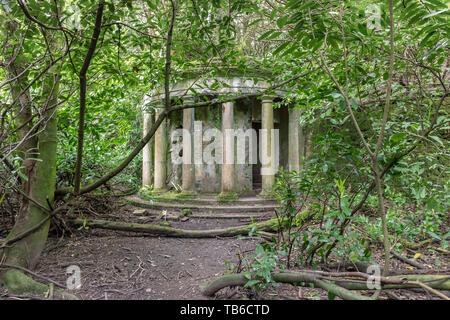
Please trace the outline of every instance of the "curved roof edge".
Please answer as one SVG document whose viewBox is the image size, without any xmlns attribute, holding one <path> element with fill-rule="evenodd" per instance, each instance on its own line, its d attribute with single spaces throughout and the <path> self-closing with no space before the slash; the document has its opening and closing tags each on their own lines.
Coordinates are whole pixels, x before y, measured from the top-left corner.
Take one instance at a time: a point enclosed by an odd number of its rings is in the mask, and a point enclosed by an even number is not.
<svg viewBox="0 0 450 320">
<path fill-rule="evenodd" d="M 214 77 L 200 78 L 192 78 L 187 77 L 183 80 L 177 82 L 170 87 L 170 93 L 172 98 L 189 98 L 197 96 L 231 94 L 239 95 L 246 94 L 253 94 L 261 92 L 270 88 L 270 84 L 263 76 L 249 75 L 228 75 L 219 75 Z M 154 90 L 149 94 L 144 97 L 144 104 L 155 104 L 164 99 L 164 88 L 159 88 Z M 286 92 L 286 91 L 279 89 L 271 93 L 271 95 L 283 96 Z M 194 74 L 190 73 L 191 77 Z"/>
</svg>

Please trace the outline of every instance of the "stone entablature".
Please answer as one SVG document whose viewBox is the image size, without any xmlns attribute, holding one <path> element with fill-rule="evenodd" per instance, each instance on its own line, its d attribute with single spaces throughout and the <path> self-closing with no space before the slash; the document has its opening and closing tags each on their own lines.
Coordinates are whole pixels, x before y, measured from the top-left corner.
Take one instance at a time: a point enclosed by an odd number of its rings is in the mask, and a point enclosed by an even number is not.
<svg viewBox="0 0 450 320">
<path fill-rule="evenodd" d="M 183 80 L 171 86 L 170 93 L 172 99 L 177 98 L 181 99 L 192 98 L 198 96 L 216 96 L 228 94 L 239 95 L 260 93 L 270 88 L 270 84 L 266 80 L 255 77 L 248 78 L 246 77 L 226 77 L 220 76 L 213 79 L 189 79 Z M 162 88 L 159 89 L 144 97 L 144 105 L 159 106 L 163 100 L 165 96 Z M 282 90 L 274 90 L 274 96 L 283 97 L 286 92 Z"/>
</svg>

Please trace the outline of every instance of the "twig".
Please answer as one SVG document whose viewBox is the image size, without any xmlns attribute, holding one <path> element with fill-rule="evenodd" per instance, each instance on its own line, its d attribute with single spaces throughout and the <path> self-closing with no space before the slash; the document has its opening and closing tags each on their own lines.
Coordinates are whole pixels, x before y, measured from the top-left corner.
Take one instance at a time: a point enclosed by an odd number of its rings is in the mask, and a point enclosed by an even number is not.
<svg viewBox="0 0 450 320">
<path fill-rule="evenodd" d="M 437 290 L 436 290 L 425 284 L 419 281 L 408 281 L 409 284 L 413 284 L 417 285 L 434 294 L 440 297 L 445 300 L 450 300 L 450 298 Z"/>
<path fill-rule="evenodd" d="M 396 251 L 391 250 L 390 252 L 394 257 L 403 262 L 418 268 L 421 269 L 425 269 L 427 268 L 423 265 L 417 262 L 402 256 L 395 252 Z"/>
</svg>

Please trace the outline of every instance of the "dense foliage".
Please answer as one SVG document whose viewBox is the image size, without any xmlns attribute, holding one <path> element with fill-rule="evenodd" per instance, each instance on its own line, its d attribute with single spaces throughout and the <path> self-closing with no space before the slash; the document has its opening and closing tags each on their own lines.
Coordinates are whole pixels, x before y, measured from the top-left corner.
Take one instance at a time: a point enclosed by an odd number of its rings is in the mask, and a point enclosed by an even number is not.
<svg viewBox="0 0 450 320">
<path fill-rule="evenodd" d="M 284 227 L 278 238 L 259 245 L 254 255 L 248 257 L 247 272 L 257 274 L 262 280 L 253 280 L 248 285 L 271 283 L 270 272 L 276 268 L 331 260 L 372 261 L 371 247 L 383 243 L 386 252 L 431 239 L 438 240 L 441 248 L 448 249 L 449 175 L 449 143 L 448 89 L 450 77 L 448 5 L 441 0 L 377 1 L 268 0 L 160 1 L 155 0 L 59 1 L 23 1 L 1 0 L 0 41 L 3 45 L 0 60 L 0 209 L 12 213 L 18 213 L 22 194 L 32 176 L 29 169 L 41 161 L 40 145 L 30 143 L 45 132 L 54 112 L 57 122 L 57 151 L 56 160 L 57 188 L 72 187 L 79 145 L 82 76 L 79 72 L 87 65 L 87 87 L 81 174 L 81 185 L 90 184 L 118 166 L 141 140 L 143 97 L 152 90 L 176 81 L 185 72 L 195 69 L 203 76 L 237 68 L 270 70 L 272 75 L 268 80 L 273 84 L 284 82 L 288 93 L 283 102 L 303 111 L 299 122 L 306 130 L 309 148 L 300 172 L 281 172 L 274 189 L 283 208 L 277 214 Z M 121 191 L 140 187 L 140 160 L 138 156 L 118 175 L 103 185 L 109 190 L 116 184 Z M 92 56 L 88 59 L 96 26 L 100 31 Z M 303 210 L 311 211 L 307 218 L 297 218 Z"/>
</svg>

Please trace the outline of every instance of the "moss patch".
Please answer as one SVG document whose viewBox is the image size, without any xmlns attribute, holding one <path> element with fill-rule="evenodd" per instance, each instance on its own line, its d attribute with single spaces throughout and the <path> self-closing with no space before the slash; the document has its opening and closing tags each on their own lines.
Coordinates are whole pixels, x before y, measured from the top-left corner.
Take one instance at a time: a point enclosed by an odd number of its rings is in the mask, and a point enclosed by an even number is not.
<svg viewBox="0 0 450 320">
<path fill-rule="evenodd" d="M 238 196 L 237 193 L 233 192 L 222 192 L 216 196 L 216 201 L 220 203 L 233 202 L 238 200 Z"/>
<path fill-rule="evenodd" d="M 142 199 L 151 201 L 172 202 L 178 202 L 183 203 L 185 202 L 200 203 L 198 204 L 206 202 L 203 200 L 196 199 L 197 194 L 194 192 L 189 192 L 185 191 L 181 192 L 168 191 L 166 192 L 150 190 L 141 190 L 137 195 Z"/>
<path fill-rule="evenodd" d="M 186 209 L 183 209 L 182 214 L 181 213 L 180 218 L 183 217 L 192 215 L 192 209 L 188 208 L 184 208 Z"/>
<path fill-rule="evenodd" d="M 10 293 L 17 294 L 31 294 L 35 295 L 44 296 L 49 292 L 49 286 L 34 280 L 30 277 L 24 274 L 22 271 L 13 269 L 5 272 L 0 276 L 0 283 L 4 285 Z M 61 289 L 57 289 L 54 293 L 54 298 L 61 299 L 77 300 L 77 297 Z"/>
<path fill-rule="evenodd" d="M 266 200 L 276 200 L 277 198 L 277 194 L 273 191 L 262 191 L 259 195 L 258 193 L 258 197 L 263 199 Z"/>
</svg>

